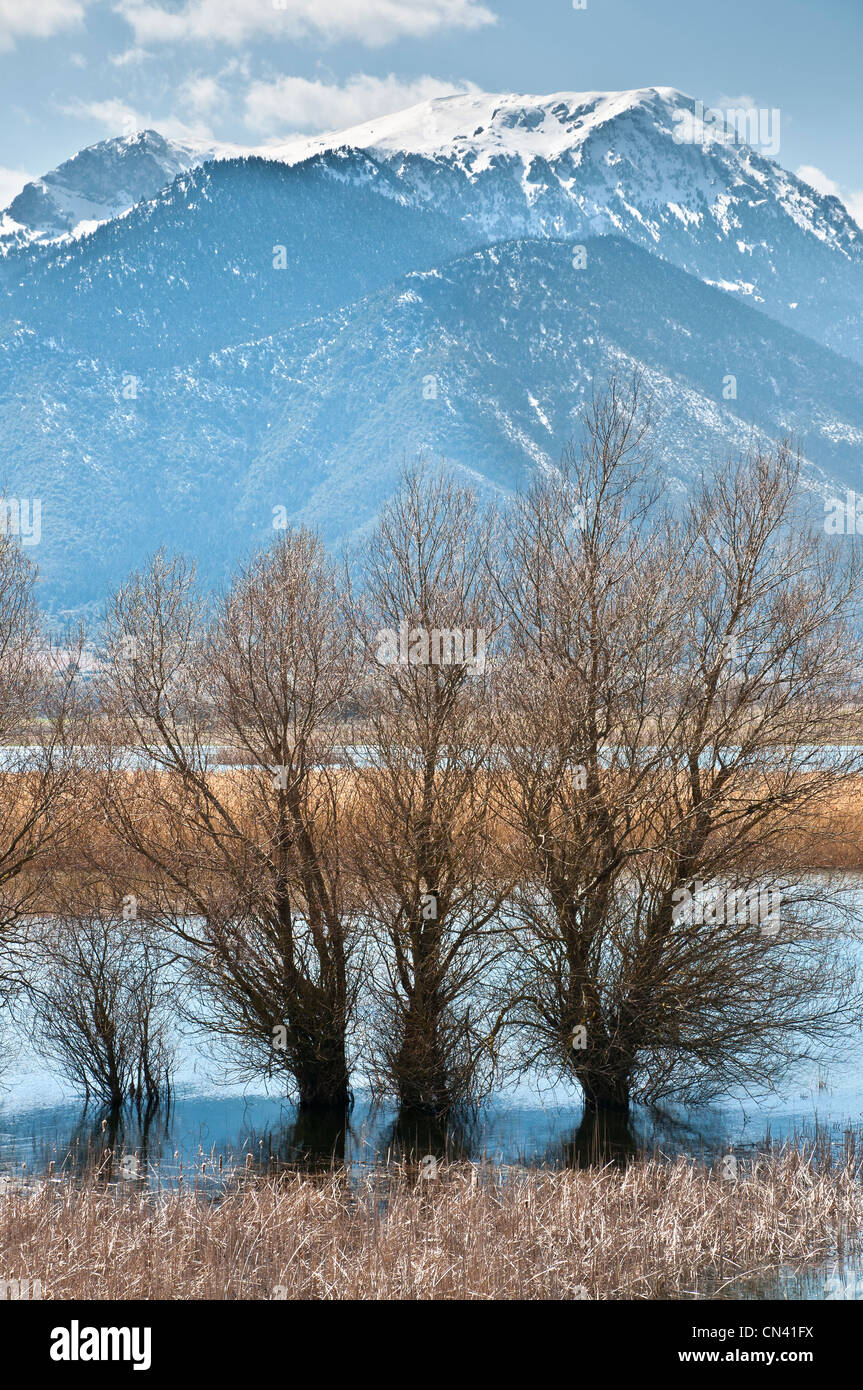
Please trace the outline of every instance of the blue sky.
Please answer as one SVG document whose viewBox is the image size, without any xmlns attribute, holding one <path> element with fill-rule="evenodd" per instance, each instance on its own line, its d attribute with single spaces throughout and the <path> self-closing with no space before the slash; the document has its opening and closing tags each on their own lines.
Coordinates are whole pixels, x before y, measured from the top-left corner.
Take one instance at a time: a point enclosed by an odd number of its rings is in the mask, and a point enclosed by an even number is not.
<svg viewBox="0 0 863 1390">
<path fill-rule="evenodd" d="M 27 178 L 45 172 L 88 143 L 150 125 L 170 136 L 261 145 L 297 132 L 337 129 L 429 97 L 474 86 L 492 91 L 553 92 L 673 85 L 710 104 L 779 108 L 781 116 L 780 162 L 843 200 L 863 220 L 863 158 L 860 63 L 863 52 L 863 0 L 589 0 L 578 10 L 571 0 L 0 0 L 0 208 Z"/>
</svg>

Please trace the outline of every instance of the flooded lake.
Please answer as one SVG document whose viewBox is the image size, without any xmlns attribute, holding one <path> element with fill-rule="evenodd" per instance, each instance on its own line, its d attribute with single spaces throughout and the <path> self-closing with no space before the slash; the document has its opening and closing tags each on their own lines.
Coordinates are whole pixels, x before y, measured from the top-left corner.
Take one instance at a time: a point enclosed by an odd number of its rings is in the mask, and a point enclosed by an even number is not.
<svg viewBox="0 0 863 1390">
<path fill-rule="evenodd" d="M 129 1106 L 118 1118 L 108 1119 L 96 1107 L 88 1110 L 26 1051 L 26 1040 L 7 1032 L 3 1052 L 16 1058 L 3 1077 L 0 1092 L 0 1174 L 43 1175 L 52 1163 L 55 1171 L 79 1172 L 108 1149 L 118 1161 L 123 1154 L 136 1156 L 141 1177 L 160 1184 L 208 1180 L 221 1158 L 222 1171 L 252 1162 L 257 1167 L 346 1165 L 359 1170 L 394 1157 L 413 1158 L 427 1154 L 509 1165 L 574 1166 L 607 1155 L 623 1159 L 628 1152 L 682 1153 L 714 1162 L 731 1150 L 740 1156 L 772 1144 L 817 1136 L 837 1147 L 863 1142 L 863 1039 L 856 1035 L 830 1064 L 798 1071 L 776 1094 L 754 1098 L 730 1095 L 701 1110 L 672 1107 L 657 1112 L 635 1107 L 626 1128 L 606 1130 L 600 1137 L 584 1118 L 577 1091 L 523 1085 L 497 1095 L 485 1108 L 445 1127 L 400 1127 L 395 1109 L 374 1105 L 360 1087 L 346 1125 L 338 1120 L 309 1121 L 281 1095 L 262 1086 L 226 1082 L 213 1060 L 188 1046 L 180 1062 L 172 1104 L 146 1118 Z"/>
<path fill-rule="evenodd" d="M 26 1030 L 7 1025 L 0 1041 L 0 1196 L 8 1184 L 91 1175 L 96 1168 L 109 1183 L 146 1185 L 153 1189 L 182 1187 L 216 1199 L 237 1168 L 269 1173 L 287 1169 L 318 1170 L 346 1166 L 355 1177 L 394 1158 L 418 1162 L 426 1155 L 497 1165 L 568 1167 L 599 1161 L 625 1163 L 633 1153 L 681 1154 L 716 1166 L 731 1152 L 740 1161 L 771 1145 L 817 1140 L 839 1152 L 863 1153 L 863 1034 L 855 1029 L 819 1066 L 800 1066 L 775 1093 L 757 1096 L 731 1093 L 703 1108 L 634 1109 L 627 1125 L 601 1131 L 584 1117 L 577 1089 L 525 1083 L 497 1095 L 485 1108 L 445 1128 L 400 1125 L 394 1108 L 373 1105 L 360 1080 L 349 1119 L 308 1121 L 274 1087 L 231 1080 L 230 1059 L 220 1058 L 194 1037 L 180 1037 L 172 1104 L 146 1117 L 129 1108 L 114 1118 L 95 1108 L 85 1109 L 61 1078 L 33 1053 Z M 751 1283 L 743 1279 L 714 1292 L 720 1299 L 863 1299 L 863 1261 L 837 1250 L 835 1258 L 806 1271 L 779 1271 L 767 1281 Z"/>
<path fill-rule="evenodd" d="M 851 1145 L 863 1153 L 863 1091 L 860 1084 L 863 1050 L 858 1047 L 826 1074 L 800 1076 L 780 1094 L 755 1104 L 737 1097 L 699 1111 L 633 1112 L 628 1131 L 597 1136 L 585 1123 L 576 1098 L 547 1092 L 542 1098 L 525 1088 L 502 1095 L 470 1120 L 445 1132 L 400 1130 L 394 1110 L 374 1107 L 359 1093 L 347 1125 L 305 1122 L 283 1098 L 255 1089 L 227 1086 L 193 1071 L 180 1082 L 172 1107 L 145 1120 L 130 1109 L 114 1123 L 63 1094 L 55 1078 L 25 1064 L 7 1082 L 0 1106 L 0 1199 L 4 1183 L 82 1176 L 98 1168 L 103 1179 L 122 1190 L 127 1184 L 182 1188 L 217 1201 L 232 1172 L 249 1167 L 260 1172 L 348 1165 L 355 1175 L 395 1157 L 417 1162 L 426 1154 L 503 1165 L 570 1166 L 611 1158 L 623 1163 L 632 1150 L 685 1155 L 716 1165 L 731 1151 L 741 1160 L 772 1143 L 818 1138 L 840 1151 Z M 863 1300 L 863 1255 L 852 1248 L 804 1270 L 779 1270 L 767 1278 L 734 1280 L 708 1293 L 715 1298 L 744 1301 Z"/>
</svg>

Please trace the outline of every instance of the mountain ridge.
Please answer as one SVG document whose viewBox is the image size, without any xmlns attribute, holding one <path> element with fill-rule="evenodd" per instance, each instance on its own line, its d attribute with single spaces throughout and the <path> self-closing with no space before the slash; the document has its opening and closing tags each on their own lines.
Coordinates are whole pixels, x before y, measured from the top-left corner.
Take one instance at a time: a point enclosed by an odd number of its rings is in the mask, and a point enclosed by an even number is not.
<svg viewBox="0 0 863 1390">
<path fill-rule="evenodd" d="M 13 495 L 31 495 L 38 475 L 44 527 L 39 557 L 45 600 L 58 609 L 98 599 L 159 543 L 192 551 L 207 582 L 220 583 L 227 565 L 269 537 L 277 507 L 289 522 L 311 525 L 333 546 L 364 530 L 405 465 L 420 456 L 444 461 L 489 495 L 522 487 L 535 467 L 550 467 L 580 427 L 580 411 L 593 386 L 613 370 L 641 370 L 658 403 L 657 462 L 680 497 L 702 469 L 754 441 L 768 444 L 794 430 L 804 453 L 805 475 L 816 509 L 831 483 L 853 485 L 863 436 L 863 383 L 854 365 L 716 289 L 702 285 L 619 237 L 588 241 L 589 275 L 571 276 L 569 243 L 520 240 L 456 256 L 424 272 L 411 271 L 355 302 L 284 329 L 178 365 L 155 363 L 141 374 L 129 399 L 122 367 L 56 345 L 47 353 L 36 334 L 23 332 L 0 348 L 0 382 L 16 381 L 16 392 L 0 391 L 0 424 L 17 466 L 5 480 Z M 722 400 L 723 379 L 753 349 L 758 373 L 741 374 L 738 401 Z M 775 392 L 774 366 L 783 361 L 795 412 Z"/>
<path fill-rule="evenodd" d="M 696 100 L 672 88 L 645 88 L 612 93 L 559 93 L 544 97 L 478 93 L 433 99 L 383 118 L 328 135 L 300 138 L 238 155 L 224 145 L 217 151 L 220 162 L 254 158 L 291 170 L 311 165 L 371 182 L 379 170 L 378 186 L 398 185 L 395 195 L 461 223 L 479 245 L 514 235 L 584 236 L 619 233 L 722 290 L 753 300 L 774 317 L 863 362 L 863 233 L 838 199 L 823 195 L 751 146 L 711 134 L 706 146 L 677 140 L 685 125 L 698 135 Z M 165 198 L 167 188 L 155 188 L 140 203 Z M 178 146 L 173 160 L 190 160 L 190 147 Z M 72 233 L 55 238 L 59 250 Z M 21 248 L 14 237 L 6 252 Z M 191 172 L 208 164 L 192 163 Z"/>
<path fill-rule="evenodd" d="M 860 232 L 843 211 L 759 153 L 734 143 L 695 145 L 676 142 L 673 88 L 579 99 L 445 98 L 371 126 L 369 147 L 312 148 L 305 138 L 277 158 L 233 155 L 182 168 L 169 183 L 85 235 L 32 238 L 0 258 L 0 418 L 7 446 L 2 483 L 9 495 L 42 500 L 43 533 L 38 552 L 44 600 L 57 613 L 89 608 L 160 543 L 191 550 L 208 582 L 219 583 L 228 564 L 268 535 L 274 511 L 317 528 L 335 546 L 363 533 L 406 463 L 420 455 L 446 459 L 484 492 L 509 491 L 555 460 L 578 431 L 584 396 L 613 369 L 642 371 L 660 406 L 656 456 L 676 495 L 727 452 L 795 435 L 816 510 L 827 491 L 859 485 L 863 438 L 863 258 Z M 447 151 L 436 155 L 386 146 L 409 143 L 404 131 Z"/>
</svg>

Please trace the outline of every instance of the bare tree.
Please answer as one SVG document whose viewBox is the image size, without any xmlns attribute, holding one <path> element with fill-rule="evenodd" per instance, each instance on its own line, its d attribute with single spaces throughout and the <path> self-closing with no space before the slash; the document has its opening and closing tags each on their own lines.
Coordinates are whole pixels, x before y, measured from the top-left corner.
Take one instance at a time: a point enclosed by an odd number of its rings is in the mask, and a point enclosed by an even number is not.
<svg viewBox="0 0 863 1390">
<path fill-rule="evenodd" d="M 113 603 L 106 630 L 112 654 L 101 686 L 115 741 L 134 749 L 143 765 L 130 770 L 126 752 L 115 755 L 106 800 L 109 821 L 147 870 L 143 884 L 148 913 L 169 926 L 183 949 L 202 1002 L 199 1020 L 238 1046 L 251 1068 L 285 1076 L 303 1107 L 345 1107 L 350 1097 L 346 1036 L 356 994 L 351 958 L 356 913 L 341 855 L 340 827 L 349 799 L 349 784 L 335 762 L 335 748 L 354 681 L 351 635 L 332 570 L 312 534 L 290 531 L 237 575 L 228 593 L 206 612 L 184 562 L 157 556 L 147 574 L 134 577 Z"/>
<path fill-rule="evenodd" d="M 35 598 L 36 571 L 11 537 L 0 534 L 0 931 L 17 921 L 39 894 L 36 867 L 51 847 L 59 843 L 74 821 L 78 763 L 73 755 L 86 711 L 76 679 L 83 645 L 81 633 L 75 633 L 67 644 L 51 639 L 46 632 Z"/>
<path fill-rule="evenodd" d="M 484 1094 L 493 1072 L 495 1029 L 486 996 L 496 956 L 496 913 L 505 893 L 497 878 L 489 726 L 483 697 L 487 689 L 489 648 L 495 632 L 495 604 L 485 561 L 491 531 L 479 514 L 473 494 L 446 476 L 418 469 L 408 475 L 399 494 L 385 508 L 365 551 L 356 620 L 367 654 L 362 710 L 369 732 L 357 774 L 361 820 L 355 835 L 355 854 L 364 889 L 368 926 L 378 947 L 378 960 L 369 978 L 377 1020 L 376 1085 L 397 1096 L 402 1110 L 443 1114 Z"/>
<path fill-rule="evenodd" d="M 43 905 L 46 869 L 70 841 L 78 813 L 88 702 L 78 679 L 84 637 L 77 631 L 65 643 L 48 635 L 35 599 L 36 570 L 12 536 L 0 534 L 0 999 L 9 999 L 20 984 L 15 938 L 29 916 Z"/>
<path fill-rule="evenodd" d="M 97 906 L 47 915 L 31 923 L 20 948 L 24 961 L 25 996 L 43 1055 L 57 1062 L 63 1074 L 82 1092 L 87 1103 L 91 1097 L 114 1109 L 130 1099 L 150 1108 L 170 1096 L 171 1047 L 169 1037 L 170 953 L 151 924 L 130 916 L 106 915 Z"/>
<path fill-rule="evenodd" d="M 669 514 L 650 475 L 649 424 L 638 386 L 613 381 L 587 412 L 583 444 L 517 502 L 505 520 L 506 564 L 499 587 L 508 618 L 507 648 L 496 669 L 498 738 L 507 766 L 500 786 L 516 847 L 511 1019 L 521 1030 L 523 1065 L 549 1064 L 578 1080 L 590 1108 L 626 1110 L 632 1096 L 711 1095 L 731 1083 L 768 1086 L 795 1057 L 810 1056 L 860 1015 L 860 997 L 852 964 L 843 951 L 837 885 L 824 876 L 801 883 L 792 870 L 787 843 L 861 764 L 845 743 L 853 677 L 859 573 L 798 519 L 798 466 L 787 445 L 729 464 L 701 488 L 684 513 Z"/>
</svg>

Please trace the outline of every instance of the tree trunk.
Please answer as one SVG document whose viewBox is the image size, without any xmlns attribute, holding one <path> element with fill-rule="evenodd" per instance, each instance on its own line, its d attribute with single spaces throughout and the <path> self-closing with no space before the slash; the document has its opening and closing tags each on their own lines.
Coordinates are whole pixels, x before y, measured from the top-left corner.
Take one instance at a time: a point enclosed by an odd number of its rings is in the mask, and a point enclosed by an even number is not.
<svg viewBox="0 0 863 1390">
<path fill-rule="evenodd" d="M 597 1112 L 601 1111 L 627 1113 L 630 1107 L 631 1079 L 631 1068 L 623 1064 L 604 1063 L 599 1066 L 579 1067 L 575 1073 L 583 1091 L 585 1108 Z"/>
<path fill-rule="evenodd" d="M 314 1054 L 298 1063 L 294 1069 L 299 1099 L 299 1108 L 304 1111 L 346 1109 L 350 1106 L 352 1100 L 344 1037 L 325 1039 L 317 1039 Z"/>
<path fill-rule="evenodd" d="M 439 1037 L 439 1020 L 435 1001 L 417 992 L 411 1000 L 403 1017 L 401 1042 L 395 1058 L 393 1069 L 400 1110 L 406 1113 L 446 1114 L 452 1104 L 447 1072 Z"/>
</svg>

